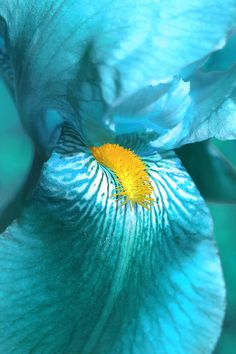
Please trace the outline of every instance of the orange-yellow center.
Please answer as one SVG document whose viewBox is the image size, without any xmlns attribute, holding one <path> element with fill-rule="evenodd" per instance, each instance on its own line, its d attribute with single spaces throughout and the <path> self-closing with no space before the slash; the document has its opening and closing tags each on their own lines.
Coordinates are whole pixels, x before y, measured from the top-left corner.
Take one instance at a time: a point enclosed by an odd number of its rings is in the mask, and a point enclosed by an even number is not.
<svg viewBox="0 0 236 354">
<path fill-rule="evenodd" d="M 111 170 L 115 174 L 118 184 L 116 188 L 116 193 L 111 196 L 113 196 L 123 200 L 122 205 L 124 205 L 129 202 L 132 208 L 135 204 L 139 204 L 148 210 L 155 200 L 151 197 L 153 190 L 150 179 L 147 173 L 147 168 L 143 161 L 134 152 L 129 149 L 126 149 L 117 144 L 111 144 L 107 143 L 99 147 L 91 147 L 90 149 L 94 157 L 98 162 Z"/>
</svg>

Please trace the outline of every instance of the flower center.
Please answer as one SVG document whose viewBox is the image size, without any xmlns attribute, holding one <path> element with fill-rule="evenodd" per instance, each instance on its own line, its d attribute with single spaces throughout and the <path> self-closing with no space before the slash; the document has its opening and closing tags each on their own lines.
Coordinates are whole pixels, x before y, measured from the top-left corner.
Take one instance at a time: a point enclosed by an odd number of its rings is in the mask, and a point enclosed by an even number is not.
<svg viewBox="0 0 236 354">
<path fill-rule="evenodd" d="M 147 168 L 143 161 L 134 152 L 129 149 L 126 149 L 117 144 L 111 144 L 107 143 L 99 147 L 91 147 L 90 149 L 94 157 L 98 162 L 111 170 L 116 176 L 118 184 L 116 188 L 116 193 L 111 196 L 116 197 L 119 199 L 123 199 L 122 206 L 129 202 L 132 208 L 136 204 L 138 204 L 145 208 L 149 209 L 152 204 L 153 204 L 154 200 L 151 196 L 153 191 L 152 185 L 147 173 Z"/>
</svg>

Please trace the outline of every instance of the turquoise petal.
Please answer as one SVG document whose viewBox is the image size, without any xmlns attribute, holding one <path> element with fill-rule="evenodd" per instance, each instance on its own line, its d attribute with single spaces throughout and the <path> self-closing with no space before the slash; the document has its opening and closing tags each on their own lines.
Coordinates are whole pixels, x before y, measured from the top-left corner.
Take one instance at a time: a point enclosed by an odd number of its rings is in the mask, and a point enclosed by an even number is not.
<svg viewBox="0 0 236 354">
<path fill-rule="evenodd" d="M 183 145 L 191 143 L 198 142 L 214 137 L 221 140 L 230 139 L 236 139 L 236 107 L 235 103 L 236 93 L 236 63 L 229 70 L 220 72 L 206 72 L 199 70 L 190 77 L 190 93 L 191 103 L 188 108 L 185 115 L 178 125 L 157 140 L 152 142 L 152 145 L 163 150 L 177 148 Z"/>
<path fill-rule="evenodd" d="M 189 80 L 194 73 L 199 69 L 205 72 L 213 72 L 226 71 L 230 69 L 236 62 L 236 33 L 234 31 L 228 39 L 226 44 L 223 48 L 212 53 L 206 57 L 202 60 L 195 62 L 182 70 L 181 75 L 185 80 Z"/>
<path fill-rule="evenodd" d="M 210 73 L 199 72 L 191 78 L 192 96 L 193 104 L 192 109 L 193 113 L 190 112 L 191 119 L 189 119 L 191 127 L 191 133 L 188 138 L 189 142 L 198 141 L 213 137 L 220 139 L 236 139 L 236 118 L 235 111 L 236 107 L 235 104 L 236 78 L 236 63 L 230 70 L 223 72 L 208 72 Z"/>
<path fill-rule="evenodd" d="M 177 145 L 175 141 L 173 146 L 178 146 L 207 139 L 213 137 L 223 140 L 228 139 L 236 139 L 236 108 L 235 104 L 236 94 L 236 33 L 233 33 L 224 48 L 210 55 L 208 59 L 204 61 L 199 61 L 186 68 L 181 73 L 185 80 L 190 82 L 190 95 L 192 103 L 183 120 L 183 123 L 186 128 L 185 132 L 177 133 Z M 170 135 L 164 140 L 167 142 L 166 147 L 171 145 L 172 136 Z"/>
<path fill-rule="evenodd" d="M 45 125 L 49 130 L 46 136 L 51 136 L 54 130 L 61 122 L 57 120 L 52 124 L 45 124 L 45 115 L 48 109 L 57 110 L 63 118 L 66 110 L 68 118 L 78 129 L 80 118 L 74 114 L 74 104 L 77 108 L 79 103 L 69 99 L 72 90 L 75 86 L 79 92 L 86 92 L 88 105 L 93 105 L 95 111 L 99 102 L 102 107 L 99 121 L 110 130 L 110 121 L 106 118 L 107 107 L 112 108 L 143 87 L 147 87 L 152 82 L 166 82 L 182 68 L 204 57 L 215 50 L 223 47 L 226 38 L 234 23 L 236 14 L 236 0 L 210 0 L 206 3 L 202 0 L 187 1 L 183 0 L 152 0 L 147 3 L 145 0 L 102 0 L 98 1 L 92 0 L 75 1 L 71 0 L 5 0 L 0 2 L 0 16 L 6 27 L 5 41 L 11 61 L 15 78 L 16 100 L 21 116 L 28 129 L 40 145 L 47 151 L 49 142 L 43 134 Z M 89 93 L 94 94 L 94 85 L 98 95 L 91 100 Z M 71 113 L 70 119 L 67 112 Z"/>
<path fill-rule="evenodd" d="M 177 150 L 177 153 L 186 169 L 193 179 L 196 185 L 205 199 L 212 202 L 231 203 L 236 203 L 236 166 L 229 162 L 226 157 L 212 142 L 207 141 L 204 142 L 187 145 Z M 235 157 L 235 152 L 236 144 L 233 152 Z"/>
<path fill-rule="evenodd" d="M 236 61 L 236 32 L 234 32 L 231 36 L 227 42 L 227 43 L 224 48 L 215 52 L 210 55 L 208 59 L 203 68 L 204 71 L 224 71 L 229 69 Z"/>
<path fill-rule="evenodd" d="M 14 87 L 15 77 L 13 69 L 10 58 L 8 52 L 5 40 L 4 41 L 5 28 L 6 30 L 4 23 L 0 17 L 0 78 L 3 78 L 9 90 L 14 97 Z"/>
<path fill-rule="evenodd" d="M 60 144 L 44 166 L 38 185 L 32 198 L 24 209 L 20 218 L 9 226 L 1 236 L 0 244 L 0 353 L 32 353 L 129 354 L 179 353 L 204 354 L 211 353 L 219 334 L 224 313 L 224 287 L 219 259 L 212 236 L 212 225 L 208 210 L 190 178 L 173 152 L 162 156 L 153 154 L 144 158 L 153 184 L 156 201 L 150 212 L 138 206 L 131 210 L 129 206 L 121 207 L 110 197 L 115 185 L 114 176 L 106 168 L 99 165 L 78 139 L 76 134 L 68 129 L 66 135 L 62 136 Z"/>
<path fill-rule="evenodd" d="M 155 85 L 150 85 L 150 86 L 140 90 L 119 105 L 113 110 L 114 120 L 116 124 L 116 131 L 119 133 L 127 133 L 133 131 L 137 131 L 137 124 L 142 125 L 143 129 L 141 130 L 147 129 L 155 131 L 159 136 L 163 135 L 181 122 L 185 115 L 187 110 L 191 104 L 191 100 L 189 96 L 190 85 L 178 77 L 175 77 L 165 84 Z M 135 120 L 136 124 L 132 124 Z"/>
<path fill-rule="evenodd" d="M 133 132 L 144 133 L 151 131 L 155 132 L 155 140 L 171 132 L 177 126 L 182 126 L 182 121 L 187 113 L 187 111 L 191 105 L 191 100 L 189 96 L 190 84 L 185 82 L 177 76 L 163 84 L 151 84 L 138 90 L 134 93 L 112 107 L 104 104 L 102 100 L 99 96 L 96 85 L 90 87 L 91 93 L 88 89 L 87 85 L 81 85 L 79 90 L 76 86 L 70 92 L 69 100 L 72 104 L 75 116 L 80 117 L 79 121 L 80 125 L 79 128 L 83 135 L 87 141 L 87 145 L 100 145 L 105 143 L 114 141 L 117 135 L 124 134 L 128 134 Z M 109 126 L 105 129 L 101 124 L 100 119 L 103 115 Z M 147 141 L 150 139 L 147 133 Z M 78 81 L 74 83 L 77 85 Z"/>
</svg>

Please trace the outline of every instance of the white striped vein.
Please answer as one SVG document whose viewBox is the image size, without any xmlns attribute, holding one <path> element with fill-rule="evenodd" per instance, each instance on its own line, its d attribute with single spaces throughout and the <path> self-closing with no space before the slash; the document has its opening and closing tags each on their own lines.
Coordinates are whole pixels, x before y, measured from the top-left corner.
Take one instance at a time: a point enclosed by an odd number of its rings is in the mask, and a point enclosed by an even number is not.
<svg viewBox="0 0 236 354">
<path fill-rule="evenodd" d="M 122 208 L 110 197 L 114 187 L 114 176 L 95 161 L 87 149 L 83 148 L 71 133 L 62 138 L 58 147 L 44 167 L 38 186 L 32 199 L 25 208 L 20 219 L 14 223 L 3 233 L 0 246 L 0 287 L 1 291 L 0 316 L 0 352 L 17 354 L 30 353 L 121 354 L 125 353 L 146 354 L 210 353 L 220 329 L 224 305 L 224 292 L 220 265 L 212 238 L 212 225 L 206 208 L 194 185 L 176 157 L 152 155 L 144 158 L 153 184 L 156 201 L 150 212 L 137 205 L 132 211 L 128 205 Z"/>
</svg>

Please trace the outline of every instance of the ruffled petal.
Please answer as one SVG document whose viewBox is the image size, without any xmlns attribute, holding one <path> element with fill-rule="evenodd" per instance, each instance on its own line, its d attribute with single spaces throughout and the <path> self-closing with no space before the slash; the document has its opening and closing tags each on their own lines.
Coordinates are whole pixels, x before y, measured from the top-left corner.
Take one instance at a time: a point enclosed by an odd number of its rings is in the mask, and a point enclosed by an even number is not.
<svg viewBox="0 0 236 354">
<path fill-rule="evenodd" d="M 204 354 L 211 353 L 219 334 L 224 312 L 224 287 L 219 259 L 212 236 L 212 225 L 207 208 L 190 178 L 174 154 L 159 155 L 153 154 L 144 158 L 154 189 L 155 203 L 149 212 L 139 206 L 132 209 L 127 205 L 123 208 L 110 197 L 116 183 L 113 174 L 104 167 L 100 166 L 78 139 L 73 131 L 66 129 L 56 150 L 44 166 L 38 186 L 20 218 L 7 228 L 0 238 L 0 352 L 5 353 L 67 353 L 130 354 L 179 353 Z"/>
<path fill-rule="evenodd" d="M 177 153 L 188 172 L 190 174 L 203 197 L 209 201 L 227 203 L 236 203 L 236 165 L 233 165 L 219 149 L 210 142 L 197 143 L 187 145 L 177 150 Z M 235 143 L 233 154 L 235 155 L 236 144 Z"/>
<path fill-rule="evenodd" d="M 163 150 L 176 148 L 190 143 L 199 142 L 214 137 L 221 140 L 230 139 L 236 139 L 236 107 L 235 103 L 236 93 L 236 64 L 228 70 L 221 72 L 206 72 L 199 70 L 190 77 L 190 95 L 191 102 L 182 121 L 172 129 L 155 141 L 152 142 L 152 145 Z"/>
<path fill-rule="evenodd" d="M 3 0 L 0 5 L 0 14 L 7 28 L 5 40 L 14 70 L 16 94 L 16 99 L 22 118 L 31 133 L 46 150 L 50 140 L 45 139 L 45 113 L 49 108 L 57 110 L 62 117 L 65 110 L 69 111 L 74 102 L 68 102 L 67 96 L 73 86 L 70 82 L 78 80 L 76 88 L 80 91 L 86 90 L 87 97 L 95 85 L 99 94 L 96 98 L 95 109 L 98 101 L 102 107 L 99 122 L 110 129 L 110 121 L 106 121 L 106 107 L 114 107 L 143 87 L 147 87 L 152 82 L 165 82 L 182 68 L 198 60 L 224 45 L 225 39 L 235 20 L 236 0 L 209 0 L 208 2 L 196 0 L 189 2 L 183 0 L 151 1 L 138 0 L 114 1 L 106 0 L 98 1 L 46 0 L 39 1 L 33 0 Z M 46 124 L 48 137 L 62 121 L 56 119 L 54 124 Z M 74 125 L 79 125 L 80 117 L 71 115 Z M 80 81 L 85 76 L 82 89 Z"/>
<path fill-rule="evenodd" d="M 199 141 L 212 137 L 215 137 L 219 139 L 236 139 L 236 108 L 235 103 L 236 81 L 236 64 L 229 71 L 220 73 L 206 73 L 200 72 L 191 78 L 191 82 L 193 102 L 191 122 L 191 133 L 188 138 L 188 142 Z"/>
<path fill-rule="evenodd" d="M 177 76 L 163 84 L 151 84 L 138 90 L 113 106 L 106 105 L 100 97 L 98 89 L 95 84 L 88 87 L 81 75 L 80 79 L 81 83 L 79 89 L 75 86 L 70 92 L 68 99 L 73 108 L 74 116 L 79 117 L 80 129 L 83 136 L 87 141 L 87 145 L 100 145 L 105 143 L 114 141 L 119 134 L 128 134 L 133 132 L 146 134 L 147 142 L 155 141 L 181 124 L 191 104 L 191 100 L 189 96 L 190 89 L 190 85 Z M 101 124 L 100 119 L 102 115 L 107 123 L 107 129 Z M 150 136 L 148 132 L 155 133 Z M 77 79 L 75 85 L 79 84 Z"/>
<path fill-rule="evenodd" d="M 183 122 L 188 128 L 188 134 L 180 134 L 178 138 L 178 146 L 197 141 L 201 141 L 213 137 L 224 140 L 227 139 L 236 139 L 236 118 L 235 114 L 236 84 L 236 33 L 233 33 L 224 48 L 212 54 L 205 61 L 200 61 L 186 69 L 181 73 L 185 79 L 189 81 L 190 85 L 190 95 L 192 103 Z M 166 139 L 169 144 L 171 143 Z"/>
</svg>

